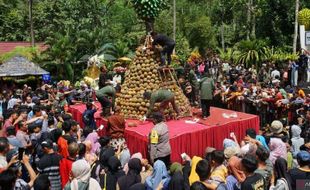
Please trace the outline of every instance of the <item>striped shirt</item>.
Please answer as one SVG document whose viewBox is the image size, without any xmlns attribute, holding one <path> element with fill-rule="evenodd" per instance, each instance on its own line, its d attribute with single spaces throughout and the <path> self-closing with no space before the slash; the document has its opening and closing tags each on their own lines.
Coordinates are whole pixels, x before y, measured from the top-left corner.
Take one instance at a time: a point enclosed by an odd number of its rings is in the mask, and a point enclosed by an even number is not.
<svg viewBox="0 0 310 190">
<path fill-rule="evenodd" d="M 51 186 L 51 190 L 61 190 L 61 184 L 60 169 L 59 164 L 62 157 L 56 153 L 51 153 L 53 154 L 46 154 L 39 160 L 37 164 L 37 168 L 40 173 L 41 174 L 47 174 L 50 181 Z"/>
</svg>

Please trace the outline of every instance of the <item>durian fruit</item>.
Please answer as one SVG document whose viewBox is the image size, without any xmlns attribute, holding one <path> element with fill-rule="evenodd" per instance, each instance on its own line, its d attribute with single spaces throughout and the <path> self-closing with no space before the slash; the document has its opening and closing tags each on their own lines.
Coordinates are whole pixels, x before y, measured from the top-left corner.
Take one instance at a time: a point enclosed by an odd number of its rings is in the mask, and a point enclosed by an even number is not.
<svg viewBox="0 0 310 190">
<path fill-rule="evenodd" d="M 141 45 L 142 46 L 138 47 L 135 53 L 136 55 L 125 74 L 125 80 L 121 88 L 121 92 L 116 101 L 117 105 L 121 107 L 122 113 L 126 118 L 140 119 L 147 113 L 149 105 L 149 101 L 142 98 L 145 91 L 153 92 L 159 89 L 164 88 L 168 89 L 174 92 L 175 94 L 177 104 L 180 110 L 180 116 L 186 116 L 190 115 L 190 106 L 189 102 L 183 93 L 181 89 L 177 84 L 172 78 L 167 78 L 161 80 L 159 76 L 158 70 L 160 63 L 160 55 L 152 50 Z M 168 115 L 174 115 L 172 107 L 166 110 Z M 159 104 L 155 104 L 155 109 L 158 109 Z"/>
</svg>

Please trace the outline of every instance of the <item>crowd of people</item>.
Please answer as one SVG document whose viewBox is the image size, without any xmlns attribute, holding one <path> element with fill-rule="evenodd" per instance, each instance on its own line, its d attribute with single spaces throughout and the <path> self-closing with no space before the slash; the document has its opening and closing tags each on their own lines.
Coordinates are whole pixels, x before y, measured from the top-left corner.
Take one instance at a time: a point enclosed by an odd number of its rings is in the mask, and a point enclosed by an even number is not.
<svg viewBox="0 0 310 190">
<path fill-rule="evenodd" d="M 214 86 L 214 91 L 212 99 L 213 105 L 219 107 L 247 113 L 259 115 L 262 128 L 269 124 L 274 120 L 285 120 L 286 125 L 292 125 L 299 115 L 304 115 L 298 113 L 306 110 L 310 103 L 310 97 L 302 88 L 307 88 L 310 81 L 306 78 L 310 75 L 309 71 L 310 67 L 310 55 L 301 55 L 299 61 L 293 61 L 289 60 L 281 65 L 270 62 L 263 63 L 260 68 L 256 69 L 254 65 L 250 68 L 246 68 L 242 65 L 232 65 L 221 60 L 216 56 L 205 61 L 201 61 L 194 64 L 188 64 L 184 69 L 185 72 L 179 72 L 179 82 L 184 92 L 193 106 L 197 105 L 201 101 L 199 97 L 204 90 L 201 84 L 206 74 L 210 75 L 209 78 L 213 79 Z"/>
<path fill-rule="evenodd" d="M 255 68 L 246 69 L 240 65 L 234 66 L 216 59 L 191 67 L 186 66 L 183 74 L 179 75 L 180 84 L 193 106 L 197 104 L 203 107 L 204 117 L 212 117 L 208 111 L 211 104 L 234 110 L 260 115 L 262 126 L 259 132 L 251 128 L 246 131 L 246 136 L 237 138 L 233 133 L 223 141 L 223 148 L 218 150 L 206 146 L 205 155 L 191 156 L 182 153 L 182 163 L 171 163 L 170 156 L 171 152 L 168 127 L 161 112 L 150 113 L 154 126 L 149 134 L 149 155 L 131 152 L 128 148 L 124 136 L 126 122 L 119 107 L 103 96 L 93 90 L 83 82 L 78 88 L 61 82 L 54 86 L 45 84 L 34 90 L 25 84 L 22 89 L 12 88 L 3 89 L 0 98 L 0 116 L 1 120 L 0 141 L 0 190 L 24 190 L 28 189 L 41 190 L 89 190 L 141 190 L 203 190 L 207 189 L 228 190 L 259 190 L 264 189 L 293 190 L 305 180 L 310 179 L 310 111 L 309 107 L 310 97 L 298 85 L 294 69 L 298 64 L 290 61 L 289 66 L 281 70 L 274 64 L 264 64 L 257 73 Z M 96 95 L 100 102 L 109 107 L 107 118 L 106 135 L 99 138 L 94 115 L 98 108 L 94 102 Z M 83 114 L 83 130 L 69 111 L 69 105 L 85 102 L 86 108 Z M 101 89 L 109 86 L 116 96 L 105 69 L 102 69 L 99 82 Z"/>
</svg>

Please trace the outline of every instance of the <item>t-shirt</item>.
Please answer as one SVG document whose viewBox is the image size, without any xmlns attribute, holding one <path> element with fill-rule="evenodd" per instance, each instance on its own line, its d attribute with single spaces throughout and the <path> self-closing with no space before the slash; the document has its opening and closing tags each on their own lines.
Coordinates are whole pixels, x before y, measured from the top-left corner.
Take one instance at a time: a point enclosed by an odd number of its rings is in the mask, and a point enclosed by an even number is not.
<svg viewBox="0 0 310 190">
<path fill-rule="evenodd" d="M 46 154 L 39 160 L 37 164 L 37 168 L 41 175 L 42 174 L 47 174 L 51 184 L 51 190 L 61 190 L 61 186 L 60 167 L 60 161 L 62 158 L 61 156 L 55 153 L 51 153 L 53 154 Z"/>
<path fill-rule="evenodd" d="M 243 183 L 241 185 L 241 190 L 264 190 L 265 188 L 265 181 L 263 177 L 259 174 L 256 174 L 256 173 L 251 176 L 247 177 Z"/>
<path fill-rule="evenodd" d="M 12 121 L 9 119 L 7 119 L 1 129 L 0 133 L 0 137 L 6 137 L 7 136 L 6 131 L 7 128 L 13 125 Z"/>
<path fill-rule="evenodd" d="M 62 186 L 62 188 L 66 185 L 69 180 L 70 173 L 72 168 L 72 165 L 75 160 L 73 160 L 69 158 L 63 158 L 60 162 L 60 171 Z"/>
<path fill-rule="evenodd" d="M 23 147 L 26 147 L 29 142 L 30 142 L 30 138 L 28 134 L 27 133 L 20 130 L 18 130 L 16 136 L 16 137 L 21 143 Z"/>
<path fill-rule="evenodd" d="M 22 148 L 23 147 L 20 141 L 14 136 L 7 137 L 8 140 L 10 145 L 11 145 L 18 148 Z"/>
<path fill-rule="evenodd" d="M 310 179 L 310 170 L 305 170 L 301 168 L 293 168 L 295 169 L 291 169 L 289 172 L 290 175 L 292 180 L 292 189 L 295 190 L 296 188 L 296 180 L 299 180 Z"/>
<path fill-rule="evenodd" d="M 30 190 L 31 189 L 27 182 L 26 182 L 22 179 L 18 178 L 15 183 L 14 190 Z"/>
<path fill-rule="evenodd" d="M 6 157 L 1 155 L 0 156 L 0 170 L 2 168 L 6 168 L 8 164 L 6 160 Z"/>
</svg>

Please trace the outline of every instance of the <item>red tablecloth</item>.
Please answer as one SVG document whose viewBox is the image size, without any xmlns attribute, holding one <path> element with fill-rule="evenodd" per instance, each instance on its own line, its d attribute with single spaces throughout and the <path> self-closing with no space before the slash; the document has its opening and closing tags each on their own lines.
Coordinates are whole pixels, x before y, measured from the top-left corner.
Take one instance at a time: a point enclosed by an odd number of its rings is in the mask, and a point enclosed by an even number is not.
<svg viewBox="0 0 310 190">
<path fill-rule="evenodd" d="M 223 141 L 225 138 L 229 138 L 230 133 L 234 132 L 240 141 L 245 135 L 246 128 L 254 128 L 257 132 L 259 129 L 259 116 L 237 112 L 237 118 L 224 118 L 223 113 L 230 114 L 234 112 L 234 111 L 211 107 L 211 117 L 205 120 L 201 120 L 197 123 L 191 124 L 186 123 L 186 119 L 184 119 L 173 121 L 168 121 L 167 124 L 169 128 L 170 143 L 172 148 L 171 161 L 181 161 L 180 155 L 184 152 L 191 156 L 197 155 L 202 156 L 206 147 L 210 146 L 219 149 L 223 149 Z M 147 137 L 153 125 L 151 122 L 146 122 L 142 124 L 138 121 L 132 121 L 140 124 L 135 128 L 126 127 L 125 134 L 126 141 L 131 153 L 141 152 L 145 158 L 148 155 L 147 150 L 148 141 Z M 82 111 L 78 111 L 84 106 L 79 105 L 75 105 L 69 109 L 73 111 L 72 113 L 74 118 L 81 123 L 82 114 L 85 109 L 85 105 Z M 98 125 L 102 124 L 106 125 L 106 120 L 98 116 L 98 111 L 95 118 Z M 126 122 L 133 122 L 129 120 Z"/>
</svg>

